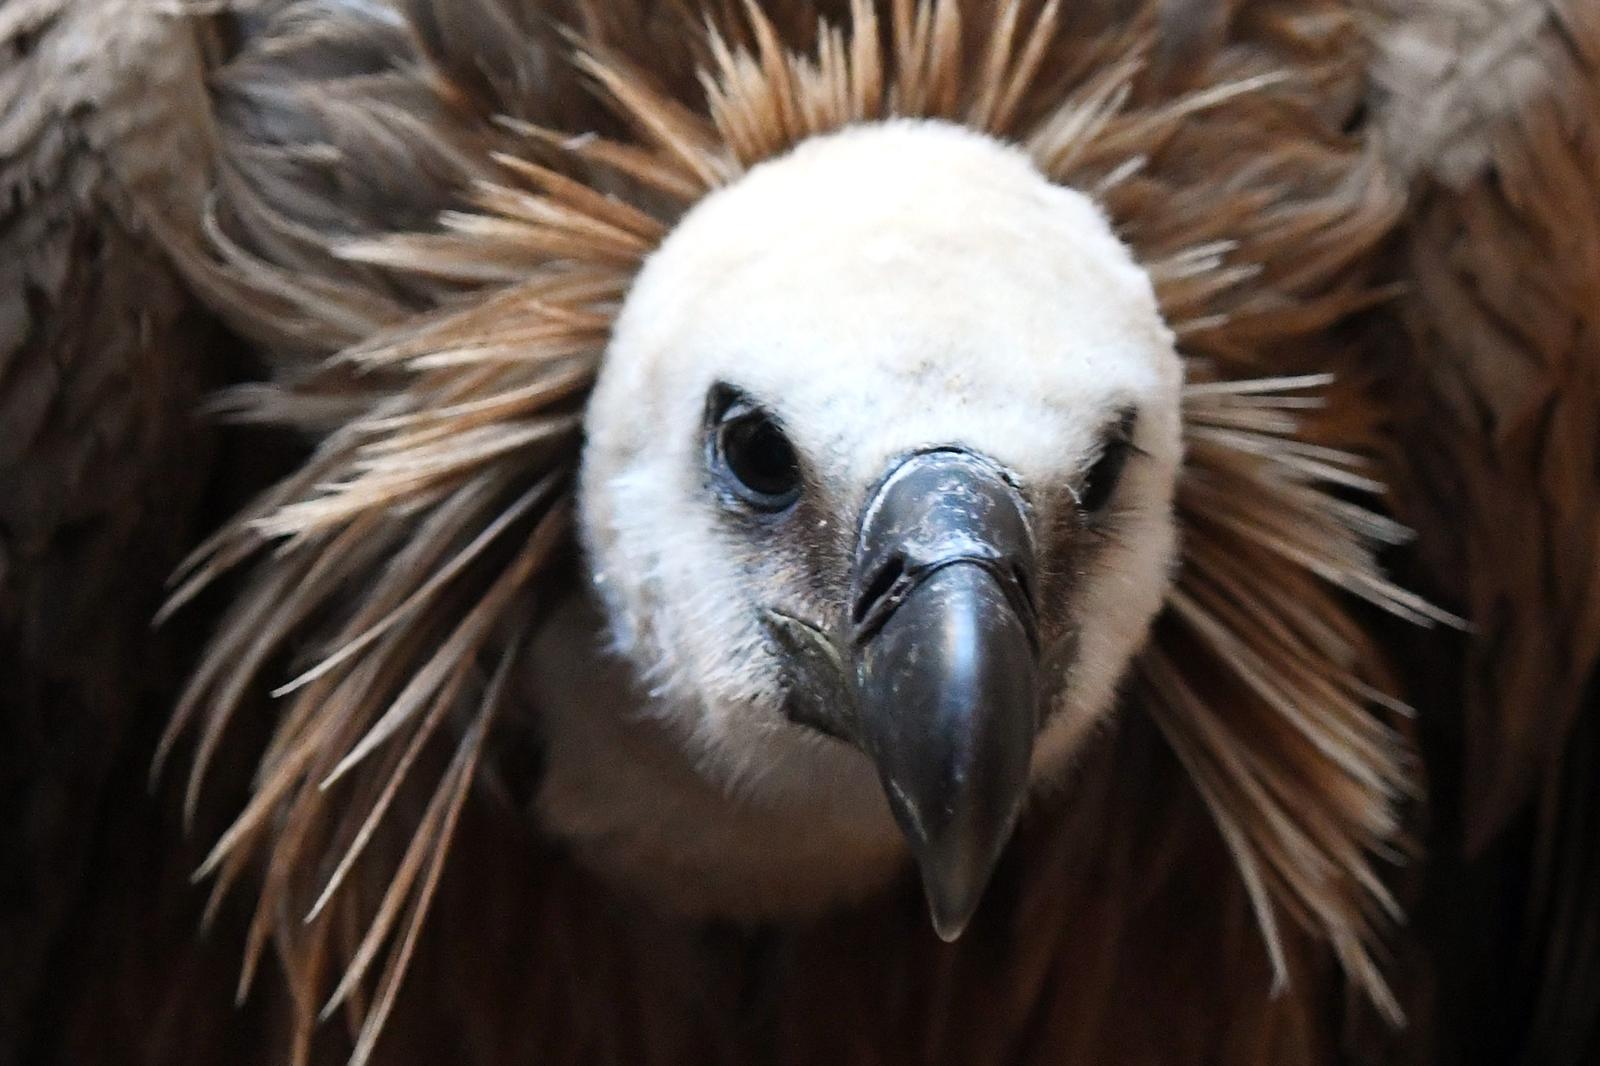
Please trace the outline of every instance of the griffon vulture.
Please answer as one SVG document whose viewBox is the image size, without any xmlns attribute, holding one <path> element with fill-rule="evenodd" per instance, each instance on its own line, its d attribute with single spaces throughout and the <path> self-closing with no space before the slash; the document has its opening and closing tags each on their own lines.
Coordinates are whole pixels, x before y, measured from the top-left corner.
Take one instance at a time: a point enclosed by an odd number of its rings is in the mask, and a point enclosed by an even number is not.
<svg viewBox="0 0 1600 1066">
<path fill-rule="evenodd" d="M 1600 7 L 1587 0 L 776 0 L 8 0 L 0 9 L 0 767 L 6 801 L 0 1063 L 1586 1063 L 1600 1053 L 1600 721 L 1593 706 L 1600 637 Z"/>
</svg>

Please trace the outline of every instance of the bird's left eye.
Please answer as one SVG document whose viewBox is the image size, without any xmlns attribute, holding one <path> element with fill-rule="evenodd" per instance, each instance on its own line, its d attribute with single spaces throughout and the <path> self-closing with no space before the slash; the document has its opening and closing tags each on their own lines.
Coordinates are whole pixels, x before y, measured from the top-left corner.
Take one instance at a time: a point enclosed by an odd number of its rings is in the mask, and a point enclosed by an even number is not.
<svg viewBox="0 0 1600 1066">
<path fill-rule="evenodd" d="M 723 402 L 713 401 L 715 423 L 711 439 L 713 469 L 725 486 L 746 503 L 762 511 L 775 512 L 785 510 L 797 500 L 801 486 L 801 471 L 796 453 L 778 425 L 767 412 L 740 395 L 732 395 Z"/>
<path fill-rule="evenodd" d="M 1134 449 L 1132 442 L 1135 415 L 1129 412 L 1123 414 L 1107 435 L 1101 454 L 1090 471 L 1077 495 L 1078 508 L 1086 515 L 1093 516 L 1104 510 L 1115 493 L 1130 454 Z"/>
</svg>

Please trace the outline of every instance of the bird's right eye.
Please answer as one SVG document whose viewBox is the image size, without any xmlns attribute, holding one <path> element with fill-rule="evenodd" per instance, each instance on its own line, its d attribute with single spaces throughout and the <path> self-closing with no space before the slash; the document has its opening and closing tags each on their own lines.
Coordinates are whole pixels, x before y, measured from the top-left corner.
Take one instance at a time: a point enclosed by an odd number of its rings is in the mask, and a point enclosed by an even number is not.
<svg viewBox="0 0 1600 1066">
<path fill-rule="evenodd" d="M 799 461 L 794 449 L 773 417 L 741 393 L 726 386 L 718 386 L 713 392 L 710 404 L 713 425 L 709 440 L 709 458 L 713 473 L 724 488 L 746 504 L 758 510 L 773 513 L 785 510 L 797 500 L 801 489 L 801 473 Z"/>
</svg>

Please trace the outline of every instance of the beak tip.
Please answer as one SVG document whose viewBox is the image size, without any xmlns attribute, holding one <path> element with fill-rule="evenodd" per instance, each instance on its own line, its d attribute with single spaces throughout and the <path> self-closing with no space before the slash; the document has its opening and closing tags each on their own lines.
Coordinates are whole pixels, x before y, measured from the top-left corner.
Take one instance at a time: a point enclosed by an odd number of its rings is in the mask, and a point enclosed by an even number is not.
<svg viewBox="0 0 1600 1066">
<path fill-rule="evenodd" d="M 943 943 L 953 943 L 961 937 L 969 920 L 970 915 L 959 915 L 941 914 L 936 910 L 932 910 L 932 922 L 935 933 Z"/>
<path fill-rule="evenodd" d="M 988 880 L 986 869 L 980 872 L 967 865 L 951 868 L 923 867 L 923 883 L 924 893 L 934 931 L 943 942 L 951 943 L 961 937 L 978 907 Z"/>
</svg>

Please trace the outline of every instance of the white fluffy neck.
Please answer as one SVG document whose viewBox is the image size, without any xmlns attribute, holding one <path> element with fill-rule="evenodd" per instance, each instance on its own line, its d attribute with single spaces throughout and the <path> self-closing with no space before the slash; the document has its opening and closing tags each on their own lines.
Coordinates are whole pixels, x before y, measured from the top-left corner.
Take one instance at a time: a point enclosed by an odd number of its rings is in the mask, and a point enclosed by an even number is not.
<svg viewBox="0 0 1600 1066">
<path fill-rule="evenodd" d="M 530 655 L 526 704 L 537 711 L 547 759 L 535 810 L 543 827 L 568 843 L 583 862 L 641 896 L 680 913 L 751 919 L 793 916 L 862 898 L 908 867 L 908 852 L 872 779 L 854 818 L 829 817 L 828 808 L 769 802 L 712 780 L 695 766 L 680 731 L 633 681 L 627 666 L 603 650 L 601 621 L 595 604 L 580 593 L 564 602 L 536 635 Z"/>
</svg>

